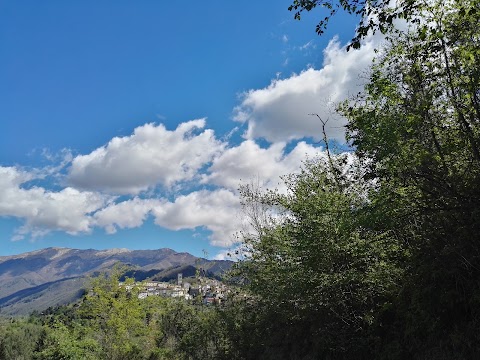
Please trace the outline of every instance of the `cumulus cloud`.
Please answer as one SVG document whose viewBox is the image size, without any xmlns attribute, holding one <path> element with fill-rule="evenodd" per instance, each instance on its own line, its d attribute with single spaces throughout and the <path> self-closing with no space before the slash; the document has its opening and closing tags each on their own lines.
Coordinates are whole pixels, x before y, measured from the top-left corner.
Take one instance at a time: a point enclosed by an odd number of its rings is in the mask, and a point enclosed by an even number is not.
<svg viewBox="0 0 480 360">
<path fill-rule="evenodd" d="M 228 260 L 233 261 L 237 260 L 236 252 L 240 251 L 235 249 L 238 249 L 236 248 L 234 249 L 224 249 L 220 251 L 215 254 L 213 259 L 216 260 Z"/>
<path fill-rule="evenodd" d="M 33 174 L 11 167 L 0 167 L 0 216 L 22 218 L 25 223 L 15 232 L 14 240 L 19 240 L 28 236 L 35 238 L 53 231 L 63 231 L 73 235 L 90 232 L 94 227 L 104 228 L 107 233 L 113 234 L 119 229 L 141 227 L 149 215 L 153 214 L 156 224 L 170 230 L 193 229 L 202 227 L 212 232 L 210 239 L 212 244 L 219 246 L 228 246 L 234 242 L 233 234 L 239 229 L 238 213 L 240 208 L 239 198 L 233 192 L 223 189 L 198 191 L 179 196 L 173 201 L 162 199 L 142 199 L 137 197 L 116 203 L 112 197 L 95 192 L 85 191 L 67 187 L 57 192 L 49 191 L 41 187 L 24 188 L 25 183 L 36 178 Z"/>
<path fill-rule="evenodd" d="M 64 231 L 70 234 L 89 232 L 93 223 L 91 214 L 108 203 L 110 197 L 87 191 L 80 191 L 71 187 L 67 187 L 57 192 L 47 190 L 41 187 L 26 188 L 21 186 L 36 177 L 32 174 L 13 167 L 0 167 L 0 216 L 20 218 L 25 220 L 25 224 L 18 230 L 15 239 L 22 239 L 26 234 L 30 234 L 34 237 L 38 235 L 42 235 L 50 231 Z"/>
<path fill-rule="evenodd" d="M 240 205 L 240 201 L 236 194 L 225 189 L 219 189 L 213 191 L 201 190 L 177 197 L 174 202 L 167 202 L 153 208 L 152 212 L 155 218 L 155 223 L 160 226 L 173 230 L 190 229 L 194 229 L 198 227 L 202 227 L 211 231 L 210 241 L 212 245 L 221 246 L 228 246 L 236 241 L 234 234 L 238 231 L 241 222 L 239 217 Z"/>
<path fill-rule="evenodd" d="M 247 139 L 264 138 L 272 142 L 286 141 L 308 137 L 322 139 L 322 126 L 318 118 L 307 115 L 313 113 L 318 114 L 325 120 L 330 118 L 326 128 L 328 137 L 344 143 L 345 137 L 344 127 L 347 120 L 333 114 L 330 104 L 334 104 L 347 98 L 357 93 L 362 89 L 363 81 L 358 75 L 368 69 L 374 56 L 374 50 L 382 40 L 378 37 L 370 37 L 359 50 L 346 52 L 337 39 L 331 40 L 324 52 L 324 61 L 321 69 L 310 68 L 300 73 L 285 79 L 275 79 L 266 88 L 250 90 L 244 93 L 242 102 L 234 111 L 234 120 L 249 124 L 245 135 Z"/>
<path fill-rule="evenodd" d="M 132 199 L 117 203 L 113 203 L 106 207 L 96 212 L 94 216 L 95 220 L 95 225 L 105 228 L 106 232 L 110 234 L 116 233 L 118 228 L 122 229 L 129 228 L 134 228 L 142 226 L 144 222 L 153 208 L 161 205 L 162 201 L 155 199 L 141 199 L 136 197 Z"/>
<path fill-rule="evenodd" d="M 237 194 L 225 189 L 219 189 L 210 191 L 206 190 L 197 191 L 176 197 L 172 202 L 163 198 L 159 199 L 142 199 L 137 197 L 116 203 L 112 203 L 96 212 L 90 224 L 104 228 L 107 233 L 112 234 L 116 233 L 118 229 L 141 227 L 150 214 L 154 217 L 156 225 L 171 230 L 177 230 L 203 228 L 211 231 L 210 242 L 217 246 L 228 246 L 237 241 L 235 234 L 241 229 L 242 221 L 240 214 L 240 200 Z"/>
<path fill-rule="evenodd" d="M 137 194 L 160 184 L 167 188 L 179 182 L 193 179 L 201 168 L 226 146 L 215 138 L 213 130 L 208 129 L 195 133 L 205 127 L 205 118 L 182 123 L 173 131 L 167 130 L 164 125 L 147 124 L 136 128 L 131 136 L 113 138 L 106 146 L 99 148 L 87 155 L 80 155 L 73 159 L 68 176 L 70 183 L 77 188 L 93 190 L 100 190 L 122 194 Z"/>
<path fill-rule="evenodd" d="M 148 216 L 153 215 L 156 225 L 172 230 L 193 229 L 201 227 L 211 231 L 210 242 L 218 246 L 228 246 L 236 241 L 235 233 L 245 227 L 240 210 L 240 200 L 236 191 L 242 178 L 246 181 L 257 180 L 262 187 L 279 187 L 280 176 L 293 172 L 298 171 L 302 162 L 307 156 L 312 157 L 316 156 L 320 153 L 319 149 L 300 141 L 290 152 L 286 152 L 285 143 L 274 144 L 266 148 L 262 148 L 252 140 L 246 140 L 239 145 L 226 150 L 215 158 L 207 174 L 203 174 L 202 183 L 217 186 L 217 190 L 208 190 L 196 191 L 179 195 L 172 201 L 163 198 L 157 199 L 135 197 L 131 199 L 116 203 L 112 203 L 96 212 L 93 217 L 95 226 L 104 228 L 107 233 L 113 234 L 119 229 L 141 227 Z"/>
<path fill-rule="evenodd" d="M 313 158 L 320 153 L 319 149 L 302 141 L 297 144 L 294 149 L 287 153 L 285 148 L 286 146 L 285 142 L 271 144 L 268 148 L 261 148 L 257 143 L 252 140 L 246 140 L 239 145 L 225 150 L 222 154 L 215 158 L 211 166 L 208 170 L 209 173 L 204 175 L 202 181 L 206 183 L 210 183 L 233 190 L 237 189 L 241 181 L 248 182 L 253 180 L 258 181 L 261 186 L 267 188 L 274 188 L 280 185 L 280 176 L 295 172 L 299 170 L 302 163 L 307 157 Z"/>
</svg>

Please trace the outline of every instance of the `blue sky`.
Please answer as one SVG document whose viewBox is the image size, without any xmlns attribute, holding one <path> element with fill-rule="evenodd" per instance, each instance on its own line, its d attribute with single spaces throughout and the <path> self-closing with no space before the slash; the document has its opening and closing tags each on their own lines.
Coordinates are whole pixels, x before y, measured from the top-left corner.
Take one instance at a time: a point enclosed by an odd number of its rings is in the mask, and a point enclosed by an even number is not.
<svg viewBox="0 0 480 360">
<path fill-rule="evenodd" d="M 360 51 L 345 52 L 344 47 L 354 32 L 355 18 L 338 16 L 324 36 L 318 37 L 314 31 L 319 12 L 308 13 L 299 23 L 287 9 L 290 1 L 233 2 L 87 1 L 19 1 L 0 1 L 0 255 L 8 255 L 46 247 L 151 249 L 167 247 L 213 258 L 238 245 L 232 236 L 242 225 L 237 185 L 255 179 L 265 187 L 277 187 L 279 175 L 297 171 L 306 155 L 313 157 L 323 149 L 314 143 L 320 134 L 320 125 L 308 113 L 317 113 L 330 118 L 329 138 L 344 143 L 343 120 L 331 112 L 334 104 L 361 90 L 362 75 L 368 68 L 379 39 L 369 38 Z"/>
</svg>

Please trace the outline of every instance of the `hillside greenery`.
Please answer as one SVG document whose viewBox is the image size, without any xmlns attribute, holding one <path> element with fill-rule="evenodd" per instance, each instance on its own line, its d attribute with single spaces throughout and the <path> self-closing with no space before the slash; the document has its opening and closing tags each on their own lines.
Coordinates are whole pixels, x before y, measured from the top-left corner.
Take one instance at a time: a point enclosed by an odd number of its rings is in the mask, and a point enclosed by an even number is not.
<svg viewBox="0 0 480 360">
<path fill-rule="evenodd" d="M 250 185 L 241 188 L 244 208 L 253 230 L 240 233 L 243 244 L 241 258 L 229 275 L 237 290 L 223 306 L 211 307 L 158 297 L 139 300 L 134 291 L 128 292 L 118 286 L 119 274 L 96 278 L 81 302 L 21 319 L 4 319 L 0 324 L 0 359 L 375 359 L 480 359 L 480 88 L 480 2 L 476 0 L 453 1 L 405 2 L 406 9 L 392 8 L 376 14 L 393 14 L 391 18 L 377 18 L 387 27 L 377 28 L 389 35 L 372 66 L 364 92 L 339 106 L 338 111 L 348 119 L 347 134 L 354 152 L 347 154 L 329 150 L 324 157 L 308 160 L 300 173 L 284 176 L 287 192 L 263 190 Z M 314 1 L 294 1 L 298 11 L 334 3 Z M 393 20 L 403 17 L 411 20 L 408 30 L 400 31 L 390 26 Z M 341 6 L 351 5 L 357 2 L 341 1 Z"/>
</svg>

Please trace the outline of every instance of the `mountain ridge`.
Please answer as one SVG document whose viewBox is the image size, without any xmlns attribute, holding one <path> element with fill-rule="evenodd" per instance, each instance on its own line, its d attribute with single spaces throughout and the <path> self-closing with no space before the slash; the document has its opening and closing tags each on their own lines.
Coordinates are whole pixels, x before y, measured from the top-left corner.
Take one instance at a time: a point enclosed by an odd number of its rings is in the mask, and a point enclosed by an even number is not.
<svg viewBox="0 0 480 360">
<path fill-rule="evenodd" d="M 50 306 L 55 306 L 70 302 L 78 298 L 89 277 L 96 273 L 107 272 L 118 262 L 144 272 L 153 271 L 172 273 L 186 266 L 200 267 L 217 276 L 231 267 L 231 261 L 211 260 L 197 257 L 185 252 L 177 252 L 167 248 L 148 250 L 135 250 L 116 248 L 104 250 L 86 249 L 75 249 L 59 247 L 51 247 L 26 253 L 4 256 L 0 256 L 0 315 L 17 315 L 26 314 L 34 310 L 41 311 Z"/>
</svg>

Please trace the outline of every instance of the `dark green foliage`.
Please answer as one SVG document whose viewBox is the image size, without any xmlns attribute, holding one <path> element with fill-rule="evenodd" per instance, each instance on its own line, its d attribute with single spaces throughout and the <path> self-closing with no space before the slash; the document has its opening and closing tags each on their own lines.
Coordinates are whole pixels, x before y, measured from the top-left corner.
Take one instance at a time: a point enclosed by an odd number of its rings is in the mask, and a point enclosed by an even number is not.
<svg viewBox="0 0 480 360">
<path fill-rule="evenodd" d="M 480 169 L 480 72 L 477 64 L 480 59 L 478 0 L 424 6 L 422 10 L 423 23 L 408 34 L 399 34 L 373 69 L 371 79 L 361 100 L 344 106 L 343 110 L 348 119 L 351 138 L 360 156 L 371 160 L 370 176 L 379 180 L 380 189 L 375 201 L 387 211 L 383 213 L 389 227 L 408 248 L 411 255 L 401 293 L 395 302 L 394 321 L 391 325 L 386 353 L 392 358 L 390 347 L 401 349 L 397 358 L 411 357 L 420 358 L 477 358 L 480 352 L 478 343 L 480 306 Z"/>
<path fill-rule="evenodd" d="M 370 29 L 388 31 L 394 17 L 423 19 L 406 33 L 391 30 L 388 39 L 389 43 L 372 70 L 370 81 L 359 98 L 343 105 L 340 110 L 349 120 L 349 136 L 362 164 L 358 178 L 349 184 L 349 177 L 339 179 L 339 166 L 330 162 L 308 164 L 301 175 L 286 177 L 289 194 L 260 193 L 255 189 L 244 189 L 244 196 L 256 233 L 246 235 L 248 259 L 239 265 L 237 277 L 244 276 L 260 314 L 256 321 L 263 324 L 264 345 L 278 358 L 365 358 L 470 359 L 480 357 L 479 335 L 480 331 L 480 133 L 480 44 L 478 0 L 443 3 L 402 2 L 405 7 L 386 9 L 381 2 L 370 3 L 373 14 L 380 15 L 390 11 L 393 18 L 378 17 L 376 21 L 359 28 L 357 41 Z M 334 3 L 315 1 L 296 1 L 290 10 L 310 10 L 320 5 L 334 10 Z M 350 12 L 353 2 L 338 2 L 339 6 Z M 358 180 L 373 186 L 358 190 Z M 269 318 L 270 326 L 261 322 Z M 366 3 L 357 2 L 362 10 Z"/>
<path fill-rule="evenodd" d="M 16 318 L 18 319 L 0 319 L 0 359 L 11 359 L 26 360 L 31 359 L 35 350 L 37 343 L 40 339 L 44 330 L 40 324 L 32 318 L 30 319 Z"/>
<path fill-rule="evenodd" d="M 160 318 L 159 325 L 162 330 L 162 334 L 158 339 L 158 344 L 164 347 L 172 347 L 175 354 L 182 359 L 233 359 L 230 355 L 230 340 L 219 309 L 201 306 L 195 306 L 182 302 L 171 302 L 166 310 Z"/>
<path fill-rule="evenodd" d="M 349 165 L 349 171 L 342 171 L 353 158 L 348 156 L 331 156 L 329 160 L 320 159 L 306 164 L 302 173 L 284 178 L 288 189 L 287 195 L 274 192 L 261 193 L 250 187 L 242 189 L 248 214 L 256 214 L 251 224 L 257 224 L 255 234 L 244 234 L 246 245 L 247 260 L 237 265 L 238 274 L 245 277 L 263 318 L 265 335 L 263 340 L 270 353 L 287 358 L 333 357 L 340 358 L 369 358 L 376 341 L 375 330 L 382 312 L 389 308 L 398 290 L 403 271 L 402 265 L 406 257 L 405 251 L 396 238 L 387 230 L 378 230 L 373 227 L 371 203 L 367 199 L 367 195 L 373 186 L 361 180 L 361 169 L 355 165 Z M 248 210 L 262 204 L 262 212 Z"/>
</svg>

